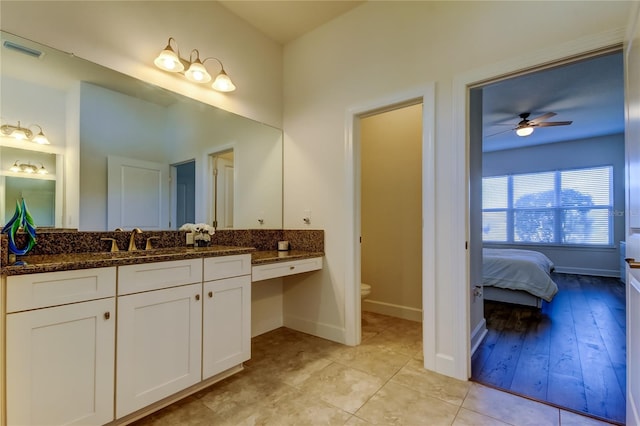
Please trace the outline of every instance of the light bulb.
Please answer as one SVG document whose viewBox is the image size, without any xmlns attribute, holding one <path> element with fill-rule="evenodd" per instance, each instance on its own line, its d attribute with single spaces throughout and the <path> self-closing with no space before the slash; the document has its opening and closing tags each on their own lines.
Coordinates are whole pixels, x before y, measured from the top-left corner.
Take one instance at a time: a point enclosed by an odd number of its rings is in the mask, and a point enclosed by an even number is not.
<svg viewBox="0 0 640 426">
<path fill-rule="evenodd" d="M 23 129 L 21 128 L 15 128 L 10 135 L 12 137 L 19 140 L 23 140 L 27 139 L 27 135 Z"/>
<path fill-rule="evenodd" d="M 181 62 L 177 54 L 173 50 L 170 45 L 167 45 L 154 61 L 154 64 L 159 68 L 169 72 L 180 72 L 184 70 L 184 66 Z"/>
<path fill-rule="evenodd" d="M 199 83 L 208 83 L 211 79 L 211 75 L 207 71 L 203 64 L 201 63 L 199 59 L 195 59 L 197 60 L 191 64 L 189 68 L 185 73 L 185 77 L 191 81 Z"/>
<path fill-rule="evenodd" d="M 46 145 L 50 144 L 49 140 L 46 137 L 41 130 L 32 140 L 34 142 L 39 144 Z"/>
<path fill-rule="evenodd" d="M 534 130 L 534 128 L 532 127 L 526 126 L 528 127 L 523 127 L 519 128 L 516 130 L 516 134 L 519 136 L 524 137 L 528 136 L 532 134 Z"/>
<path fill-rule="evenodd" d="M 223 69 L 218 75 L 212 85 L 213 89 L 223 92 L 230 92 L 236 90 L 236 87 Z"/>
</svg>

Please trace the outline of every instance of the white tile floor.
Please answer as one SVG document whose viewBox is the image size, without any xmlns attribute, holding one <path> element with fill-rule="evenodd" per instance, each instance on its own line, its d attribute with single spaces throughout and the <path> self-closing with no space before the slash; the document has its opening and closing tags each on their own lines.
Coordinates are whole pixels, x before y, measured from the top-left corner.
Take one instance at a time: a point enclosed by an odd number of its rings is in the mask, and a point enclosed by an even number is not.
<svg viewBox="0 0 640 426">
<path fill-rule="evenodd" d="M 136 425 L 367 425 L 566 425 L 594 426 L 608 424 L 470 382 L 460 381 L 422 369 L 421 324 L 413 322 L 365 312 L 363 316 L 363 343 L 357 347 L 349 347 L 284 328 L 254 338 L 252 342 L 252 359 L 246 363 L 245 370 L 190 397 L 138 421 Z"/>
</svg>

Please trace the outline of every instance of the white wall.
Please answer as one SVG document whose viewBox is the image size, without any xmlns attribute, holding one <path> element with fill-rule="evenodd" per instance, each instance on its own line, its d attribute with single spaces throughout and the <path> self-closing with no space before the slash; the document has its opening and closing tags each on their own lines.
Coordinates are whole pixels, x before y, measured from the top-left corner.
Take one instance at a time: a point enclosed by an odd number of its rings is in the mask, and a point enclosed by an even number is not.
<svg viewBox="0 0 640 426">
<path fill-rule="evenodd" d="M 80 214 L 79 229 L 90 231 L 107 230 L 107 157 L 111 155 L 164 164 L 168 164 L 166 131 L 164 124 L 167 120 L 167 109 L 161 106 L 86 83 L 80 83 L 80 90 Z"/>
<path fill-rule="evenodd" d="M 524 148 L 491 152 L 485 153 L 483 157 L 483 176 L 494 176 L 518 173 L 528 173 L 553 170 L 604 166 L 613 165 L 614 211 L 613 220 L 614 224 L 613 241 L 614 247 L 608 248 L 582 247 L 576 248 L 535 246 L 534 249 L 546 254 L 554 263 L 558 272 L 574 273 L 590 275 L 619 276 L 620 269 L 619 242 L 625 239 L 625 227 L 625 188 L 624 183 L 625 177 L 624 134 L 617 134 L 580 140 L 556 143 Z M 531 248 L 531 246 L 519 246 L 515 244 L 508 247 L 521 248 Z"/>
<path fill-rule="evenodd" d="M 0 29 L 62 50 L 159 86 L 244 116 L 282 128 L 282 46 L 264 36 L 216 2 L 210 1 L 21 1 L 3 0 L 0 4 Z M 202 57 L 215 56 L 221 59 L 227 72 L 238 88 L 235 92 L 223 94 L 187 81 L 183 78 L 158 70 L 152 62 L 165 45 L 170 36 L 176 38 L 183 57 L 196 47 Z M 218 72 L 212 64 L 210 72 Z"/>
<path fill-rule="evenodd" d="M 344 304 L 346 290 L 352 291 L 356 283 L 345 282 L 349 266 L 346 254 L 350 245 L 355 243 L 346 230 L 353 213 L 346 209 L 345 116 L 347 110 L 432 81 L 436 82 L 435 201 L 435 282 L 425 284 L 435 286 L 434 315 L 436 319 L 435 344 L 429 348 L 437 357 L 432 369 L 463 378 L 466 371 L 460 358 L 460 337 L 453 328 L 460 311 L 469 309 L 450 284 L 466 277 L 458 271 L 465 271 L 466 185 L 459 180 L 466 167 L 464 155 L 465 147 L 453 142 L 453 83 L 456 75 L 525 54 L 523 47 L 534 52 L 565 42 L 625 26 L 629 4 L 618 2 L 579 2 L 544 2 L 544 13 L 533 13 L 522 19 L 523 10 L 541 7 L 537 2 L 369 2 L 287 45 L 284 58 L 285 200 L 285 227 L 300 227 L 301 214 L 306 209 L 312 209 L 312 226 L 325 229 L 326 261 L 324 271 L 302 282 L 285 281 L 285 326 L 289 312 L 302 318 L 297 324 L 318 324 L 316 331 L 324 332 L 342 330 L 344 339 L 350 331 L 345 328 L 345 317 L 351 309 Z"/>
</svg>

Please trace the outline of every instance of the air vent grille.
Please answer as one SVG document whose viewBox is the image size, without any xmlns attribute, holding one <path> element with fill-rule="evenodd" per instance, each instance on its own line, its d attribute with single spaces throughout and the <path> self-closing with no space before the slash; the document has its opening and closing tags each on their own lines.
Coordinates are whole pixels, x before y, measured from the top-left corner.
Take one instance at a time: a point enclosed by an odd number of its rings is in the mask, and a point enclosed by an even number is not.
<svg viewBox="0 0 640 426">
<path fill-rule="evenodd" d="M 43 52 L 38 50 L 21 45 L 7 40 L 3 41 L 3 46 L 8 49 L 16 51 L 35 58 L 41 58 L 44 54 Z"/>
</svg>

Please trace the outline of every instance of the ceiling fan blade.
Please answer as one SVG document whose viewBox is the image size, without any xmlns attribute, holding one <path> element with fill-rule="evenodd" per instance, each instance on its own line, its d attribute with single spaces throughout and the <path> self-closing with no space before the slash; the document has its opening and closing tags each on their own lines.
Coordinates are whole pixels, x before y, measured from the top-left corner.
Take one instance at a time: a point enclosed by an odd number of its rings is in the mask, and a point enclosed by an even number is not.
<svg viewBox="0 0 640 426">
<path fill-rule="evenodd" d="M 544 121 L 558 114 L 551 112 L 549 112 L 533 119 L 529 120 L 529 123 L 534 124 Z"/>
<path fill-rule="evenodd" d="M 495 136 L 508 132 L 515 130 L 514 128 L 511 128 L 509 129 L 495 133 L 485 136 L 483 137 L 486 138 L 487 138 Z"/>
<path fill-rule="evenodd" d="M 557 122 L 549 122 L 535 123 L 534 122 L 533 127 L 542 127 L 561 126 L 568 125 L 572 124 L 572 121 L 559 121 Z"/>
</svg>

